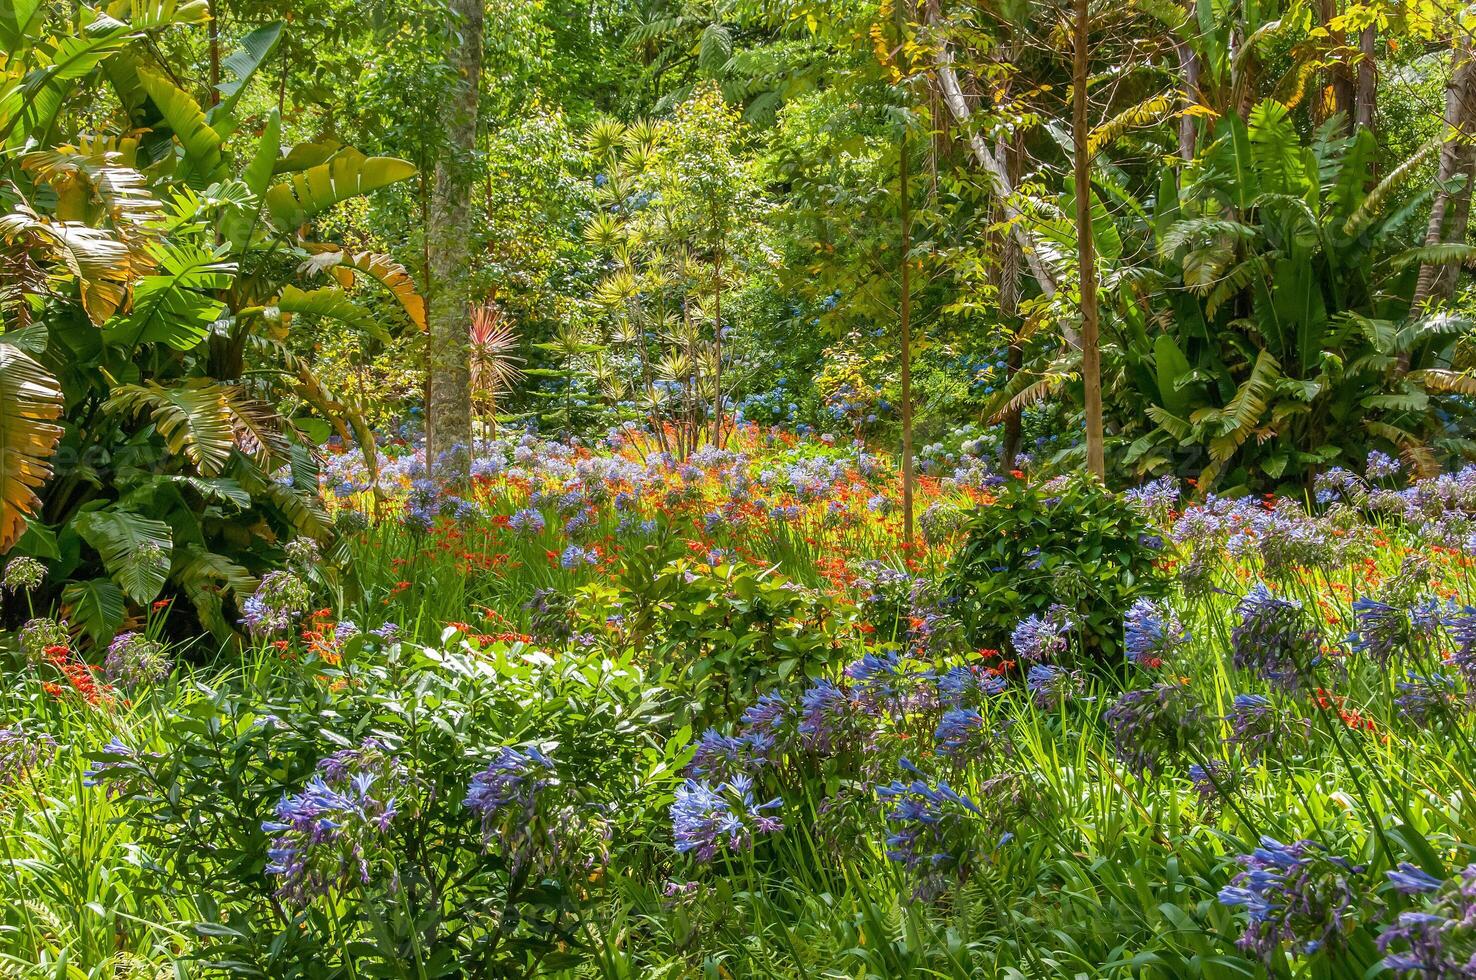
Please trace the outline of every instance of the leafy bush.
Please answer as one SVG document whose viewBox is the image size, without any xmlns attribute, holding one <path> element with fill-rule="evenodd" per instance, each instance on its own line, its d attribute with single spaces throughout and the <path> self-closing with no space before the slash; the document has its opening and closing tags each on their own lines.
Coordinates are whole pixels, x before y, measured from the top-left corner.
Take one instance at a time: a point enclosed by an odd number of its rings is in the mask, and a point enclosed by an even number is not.
<svg viewBox="0 0 1476 980">
<path fill-rule="evenodd" d="M 190 684 L 189 694 L 167 707 L 152 737 L 128 731 L 95 754 L 88 782 L 139 825 L 139 841 L 156 853 L 178 857 L 135 888 L 165 903 L 206 895 L 205 921 L 195 922 L 203 960 L 229 973 L 263 976 L 396 976 L 395 965 L 413 961 L 444 977 L 459 963 L 477 975 L 527 975 L 580 962 L 582 909 L 599 897 L 607 860 L 615 846 L 649 845 L 650 825 L 632 820 L 669 802 L 689 731 L 661 736 L 669 694 L 662 682 L 625 659 L 564 657 L 557 662 L 520 644 L 481 647 L 452 633 L 442 650 L 356 637 L 341 646 L 341 660 L 292 662 L 268 656 L 247 700 L 221 685 Z M 352 965 L 320 950 L 316 936 L 329 929 L 346 938 Z"/>
<path fill-rule="evenodd" d="M 255 137 L 243 128 L 238 97 L 281 37 L 281 23 L 253 30 L 227 65 L 235 76 L 228 97 L 206 108 L 173 81 L 147 67 L 159 33 L 209 19 L 205 3 L 136 8 L 128 23 L 89 8 L 74 26 L 28 16 L 7 43 L 8 70 L 46 79 L 56 50 L 76 51 L 74 65 L 53 83 L 43 109 L 9 118 L 12 145 L 28 148 L 0 161 L 0 266 L 7 270 L 0 302 L 0 546 L 49 563 L 45 602 L 59 595 L 71 624 L 98 646 L 162 596 L 186 598 L 195 618 L 222 639 L 231 635 L 233 613 L 280 556 L 277 544 L 296 536 L 329 541 L 330 524 L 317 498 L 318 472 L 307 428 L 359 441 L 372 465 L 374 439 L 353 396 L 332 391 L 285 343 L 296 316 L 337 320 L 358 334 L 389 341 L 381 319 L 350 297 L 344 285 L 362 279 L 394 299 L 408 325 L 424 326 L 424 304 L 407 272 L 389 256 L 304 239 L 314 220 L 346 200 L 407 179 L 415 167 L 394 157 L 370 157 L 339 143 L 283 145 L 283 121 L 272 111 Z M 74 106 L 107 90 L 136 112 L 89 119 L 94 131 L 83 130 Z"/>
<path fill-rule="evenodd" d="M 1003 484 L 993 505 L 977 507 L 969 514 L 965 541 L 946 573 L 945 588 L 958 604 L 957 611 L 974 643 L 1004 649 L 1014 628 L 1029 615 L 1047 615 L 1054 606 L 1064 606 L 1080 634 L 1083 655 L 1107 660 L 1120 652 L 1122 615 L 1136 600 L 1161 596 L 1167 584 L 1154 574 L 1154 562 L 1162 543 L 1151 524 L 1138 512 L 1090 478 L 1078 475 L 1035 486 L 1020 481 Z"/>
</svg>

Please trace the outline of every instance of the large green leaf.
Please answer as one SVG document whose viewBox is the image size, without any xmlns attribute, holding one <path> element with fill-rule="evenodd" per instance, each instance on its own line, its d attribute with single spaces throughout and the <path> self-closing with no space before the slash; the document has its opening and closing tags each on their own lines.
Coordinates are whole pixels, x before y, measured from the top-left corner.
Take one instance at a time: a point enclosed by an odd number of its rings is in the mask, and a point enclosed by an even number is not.
<svg viewBox="0 0 1476 980">
<path fill-rule="evenodd" d="M 128 511 L 118 510 L 100 510 L 79 514 L 73 521 L 73 529 L 101 556 L 105 568 L 130 599 L 140 604 L 149 603 L 158 596 L 167 579 L 173 546 L 171 531 L 168 525 Z"/>
<path fill-rule="evenodd" d="M 284 230 L 292 230 L 341 201 L 378 189 L 408 178 L 416 172 L 413 165 L 401 159 L 388 157 L 367 157 L 351 147 L 340 151 L 327 162 L 310 167 L 271 188 L 266 195 L 266 204 L 277 224 Z"/>
<path fill-rule="evenodd" d="M 273 304 L 280 313 L 299 314 L 312 314 L 332 318 L 363 331 L 377 339 L 387 342 L 390 338 L 386 330 L 371 313 L 351 300 L 341 289 L 331 286 L 305 291 L 289 284 Z"/>
<path fill-rule="evenodd" d="M 1179 384 L 1190 372 L 1190 364 L 1172 336 L 1164 332 L 1154 340 L 1154 354 L 1157 383 L 1161 405 L 1174 416 L 1186 415 L 1189 405 L 1189 394 Z"/>
<path fill-rule="evenodd" d="M 0 553 L 5 552 L 26 529 L 25 518 L 38 510 L 41 504 L 35 492 L 51 477 L 49 461 L 63 430 L 50 422 L 60 416 L 64 404 L 59 384 L 43 367 L 18 347 L 0 343 Z"/>
<path fill-rule="evenodd" d="M 224 305 L 206 292 L 228 288 L 235 270 L 234 264 L 222 260 L 219 254 L 197 245 L 158 244 L 153 250 L 161 272 L 143 277 L 135 284 L 133 312 L 104 328 L 104 341 L 133 348 L 146 343 L 164 343 L 179 350 L 189 350 L 201 342 Z"/>
<path fill-rule="evenodd" d="M 40 0 L 8 0 L 0 5 L 0 46 L 9 51 L 18 51 L 35 28 L 43 20 L 37 15 L 43 12 Z"/>
<path fill-rule="evenodd" d="M 185 455 L 203 477 L 217 476 L 227 463 L 236 444 L 227 392 L 223 386 L 203 378 L 194 378 L 182 385 L 167 389 L 152 381 L 142 385 L 125 385 L 117 387 L 105 406 L 106 410 L 129 416 L 147 411 L 171 453 Z"/>
<path fill-rule="evenodd" d="M 95 644 L 101 646 L 113 638 L 124 621 L 126 610 L 123 594 L 114 582 L 104 577 L 87 581 L 69 583 L 62 591 L 62 604 L 68 608 L 70 621 L 81 626 Z"/>
<path fill-rule="evenodd" d="M 225 98 L 211 109 L 206 119 L 223 134 L 228 134 L 235 129 L 234 110 L 246 86 L 260 66 L 274 50 L 282 33 L 283 23 L 279 21 L 254 29 L 242 38 L 239 47 L 222 61 L 221 68 L 235 77 L 218 85 L 218 90 Z"/>
<path fill-rule="evenodd" d="M 234 254 L 239 254 L 247 248 L 260 220 L 264 199 L 279 152 L 281 123 L 279 112 L 274 108 L 269 111 L 264 129 L 252 159 L 242 175 L 242 181 L 255 197 L 249 208 L 228 210 L 222 219 L 222 231 Z"/>
<path fill-rule="evenodd" d="M 176 173 L 185 182 L 198 189 L 225 178 L 229 173 L 221 135 L 211 127 L 196 101 L 163 76 L 147 68 L 141 68 L 139 74 L 144 88 L 161 113 L 183 149 L 183 160 Z"/>
</svg>

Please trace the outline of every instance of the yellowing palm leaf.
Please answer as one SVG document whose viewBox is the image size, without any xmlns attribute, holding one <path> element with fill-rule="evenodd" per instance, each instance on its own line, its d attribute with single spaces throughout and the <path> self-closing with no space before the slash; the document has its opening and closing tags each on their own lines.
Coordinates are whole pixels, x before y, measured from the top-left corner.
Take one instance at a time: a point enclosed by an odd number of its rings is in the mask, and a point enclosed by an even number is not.
<svg viewBox="0 0 1476 980">
<path fill-rule="evenodd" d="M 36 492 L 52 474 L 48 460 L 62 434 L 62 429 L 48 421 L 59 417 L 64 403 L 58 383 L 43 367 L 17 347 L 0 342 L 0 552 L 7 550 L 24 531 L 26 517 L 35 513 L 40 505 Z"/>
</svg>

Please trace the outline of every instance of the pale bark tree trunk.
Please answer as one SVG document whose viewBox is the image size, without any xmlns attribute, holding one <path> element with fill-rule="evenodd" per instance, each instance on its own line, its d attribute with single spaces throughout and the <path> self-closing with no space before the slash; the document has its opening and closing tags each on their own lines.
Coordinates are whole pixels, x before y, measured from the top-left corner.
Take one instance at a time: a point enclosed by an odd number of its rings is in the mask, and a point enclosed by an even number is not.
<svg viewBox="0 0 1476 980">
<path fill-rule="evenodd" d="M 1344 113 L 1344 125 L 1351 127 L 1354 123 L 1355 109 L 1355 81 L 1343 56 L 1346 52 L 1346 37 L 1343 32 L 1330 26 L 1339 13 L 1337 0 L 1319 0 L 1318 15 L 1320 24 L 1328 33 L 1329 42 L 1338 52 L 1340 57 L 1332 59 L 1326 70 L 1326 81 L 1332 98 L 1329 105 L 1321 96 L 1316 100 L 1318 123 L 1339 113 Z"/>
<path fill-rule="evenodd" d="M 1020 295 L 1019 269 L 1021 256 L 1018 242 L 1007 236 L 1002 240 L 998 282 L 1000 316 L 1011 328 L 1012 338 L 1006 357 L 1006 378 L 1011 381 L 1023 367 L 1023 343 L 1020 337 L 1020 326 L 1017 321 Z M 1016 408 L 1008 411 L 1004 418 L 1001 451 L 1001 467 L 1007 471 L 1015 468 L 1022 436 L 1022 409 Z"/>
<path fill-rule="evenodd" d="M 1091 215 L 1091 159 L 1088 148 L 1088 71 L 1089 15 L 1088 0 L 1076 0 L 1073 30 L 1073 131 L 1077 238 L 1080 287 L 1082 373 L 1083 377 L 1088 470 L 1100 480 L 1106 480 L 1101 390 L 1099 332 L 1096 287 L 1096 260 Z"/>
<path fill-rule="evenodd" d="M 1182 98 L 1186 108 L 1199 103 L 1199 90 L 1200 68 L 1199 59 L 1190 45 L 1186 41 L 1178 40 L 1176 46 L 1179 62 L 1182 90 Z M 1179 118 L 1178 133 L 1179 154 L 1181 159 L 1187 162 L 1193 159 L 1196 145 L 1196 118 L 1186 112 Z"/>
<path fill-rule="evenodd" d="M 451 7 L 457 25 L 447 54 L 456 75 L 456 89 L 446 105 L 446 140 L 437 163 L 428 234 L 430 251 L 429 370 L 429 411 L 427 463 L 439 479 L 456 479 L 465 462 L 450 467 L 438 466 L 440 456 L 456 445 L 471 447 L 470 351 L 470 247 L 472 232 L 470 201 L 476 140 L 483 37 L 483 0 L 452 0 Z"/>
<path fill-rule="evenodd" d="M 1026 231 L 1027 219 L 1013 200 L 1014 183 L 1010 180 L 1005 162 L 992 150 L 984 136 L 970 126 L 972 113 L 958 80 L 950 48 L 943 37 L 935 38 L 935 72 L 941 95 L 956 123 L 964 130 L 976 161 L 988 174 L 1007 218 L 1014 223 L 1014 233 L 1019 241 L 1032 274 L 1047 297 L 1053 296 L 1056 289 L 1055 278 L 1034 249 Z M 939 0 L 927 0 L 926 11 L 929 27 L 936 31 L 941 30 L 942 22 Z"/>
<path fill-rule="evenodd" d="M 1447 88 L 1444 121 L 1445 140 L 1439 156 L 1437 189 L 1425 238 L 1425 246 L 1465 241 L 1469 223 L 1473 180 L 1476 174 L 1476 96 L 1476 58 L 1470 33 L 1458 30 L 1451 58 L 1451 77 Z M 1421 267 L 1413 304 L 1416 311 L 1428 301 L 1448 299 L 1454 292 L 1458 268 L 1451 263 L 1426 263 Z M 1459 180 L 1460 186 L 1452 187 Z"/>
</svg>

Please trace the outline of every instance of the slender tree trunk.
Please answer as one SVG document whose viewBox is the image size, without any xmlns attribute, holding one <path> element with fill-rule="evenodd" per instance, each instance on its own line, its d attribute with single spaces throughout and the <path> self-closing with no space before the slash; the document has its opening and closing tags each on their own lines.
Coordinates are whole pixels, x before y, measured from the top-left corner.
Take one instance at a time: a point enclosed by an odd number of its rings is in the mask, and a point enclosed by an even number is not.
<svg viewBox="0 0 1476 980">
<path fill-rule="evenodd" d="M 720 449 L 722 442 L 723 403 L 722 398 L 722 359 L 723 341 L 722 310 L 722 250 L 720 246 L 714 253 L 713 263 L 714 267 L 715 313 L 715 352 L 713 414 L 712 444 Z"/>
<path fill-rule="evenodd" d="M 220 101 L 220 95 L 218 88 L 221 81 L 221 66 L 219 32 L 219 23 L 217 13 L 219 3 L 211 3 L 211 15 L 208 25 L 209 87 L 210 106 L 218 105 Z"/>
<path fill-rule="evenodd" d="M 910 270 L 911 224 L 909 170 L 909 147 L 905 127 L 901 140 L 899 163 L 900 257 L 901 404 L 902 418 L 902 492 L 904 547 L 911 548 L 914 536 L 914 471 L 913 448 L 913 411 L 911 391 L 911 275 Z"/>
<path fill-rule="evenodd" d="M 1088 67 L 1089 17 L 1088 0 L 1076 0 L 1073 30 L 1073 135 L 1079 276 L 1080 280 L 1081 342 L 1088 469 L 1100 480 L 1105 480 L 1105 461 L 1102 408 L 1095 249 L 1091 216 L 1091 160 L 1088 148 Z"/>
<path fill-rule="evenodd" d="M 1470 215 L 1472 183 L 1476 176 L 1476 146 L 1471 142 L 1476 136 L 1476 60 L 1470 33 L 1457 29 L 1457 37 L 1451 58 L 1451 77 L 1447 87 L 1444 121 L 1445 141 L 1439 155 L 1437 189 L 1425 238 L 1425 246 L 1465 241 Z M 1421 268 L 1412 307 L 1417 311 L 1428 301 L 1448 299 L 1455 291 L 1457 268 L 1449 263 L 1426 263 Z"/>
<path fill-rule="evenodd" d="M 437 164 L 428 233 L 431 251 L 430 362 L 430 434 L 427 446 L 427 465 L 435 471 L 442 455 L 456 445 L 471 447 L 470 357 L 470 245 L 472 233 L 470 202 L 477 131 L 478 103 L 482 63 L 483 25 L 483 0 L 451 0 L 457 30 L 450 43 L 449 59 L 457 77 L 456 88 L 446 107 L 446 140 Z M 452 480 L 463 475 L 455 465 L 436 476 Z"/>
<path fill-rule="evenodd" d="M 1190 45 L 1186 41 L 1178 40 L 1176 46 L 1179 62 L 1182 90 L 1181 97 L 1186 108 L 1198 104 L 1200 99 L 1199 93 L 1200 65 L 1198 57 Z M 1192 160 L 1195 152 L 1197 131 L 1195 116 L 1186 113 L 1180 116 L 1178 128 L 1179 157 L 1186 162 Z M 1190 17 L 1194 16 L 1191 8 Z"/>
<path fill-rule="evenodd" d="M 970 147 L 977 162 L 989 175 L 996 195 L 1010 220 L 1033 276 L 1046 296 L 1053 296 L 1056 288 L 1055 278 L 1032 247 L 1027 230 L 1028 220 L 1013 201 L 1014 185 L 1010 180 L 1004 162 L 995 155 L 984 135 L 971 125 L 972 112 L 960 86 L 950 50 L 942 36 L 935 38 L 935 75 L 941 95 L 956 123 L 966 132 Z M 937 33 L 943 31 L 939 0 L 927 0 L 926 11 L 928 26 Z"/>
<path fill-rule="evenodd" d="M 1376 37 L 1376 27 L 1371 24 L 1361 31 L 1359 39 L 1360 60 L 1357 67 L 1354 112 L 1354 126 L 1373 129 L 1375 120 L 1377 92 Z"/>
<path fill-rule="evenodd" d="M 1336 50 L 1338 56 L 1331 59 L 1326 72 L 1326 78 L 1331 97 L 1330 105 L 1324 97 L 1317 100 L 1319 122 L 1338 113 L 1345 114 L 1344 125 L 1351 127 L 1355 120 L 1355 80 L 1345 59 L 1347 47 L 1345 34 L 1340 30 L 1334 29 L 1330 24 L 1339 16 L 1338 0 L 1319 0 L 1318 16 L 1320 24 L 1327 33 L 1331 47 Z"/>
<path fill-rule="evenodd" d="M 1021 286 L 1020 275 L 1023 258 L 1017 238 L 1007 233 L 999 237 L 998 291 L 1000 319 L 1010 332 L 1010 342 L 1006 356 L 1006 384 L 1012 383 L 1023 366 L 1023 344 L 1019 314 Z M 1022 410 L 1017 408 L 1008 410 L 1004 417 L 1001 450 L 1001 469 L 1007 472 L 1015 468 L 1022 437 Z M 1008 142 L 1000 141 L 1000 151 L 1004 156 L 1008 174 L 1012 180 L 1018 180 L 1023 152 L 1022 142 L 1017 133 Z"/>
</svg>

